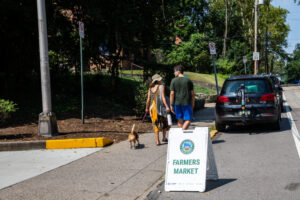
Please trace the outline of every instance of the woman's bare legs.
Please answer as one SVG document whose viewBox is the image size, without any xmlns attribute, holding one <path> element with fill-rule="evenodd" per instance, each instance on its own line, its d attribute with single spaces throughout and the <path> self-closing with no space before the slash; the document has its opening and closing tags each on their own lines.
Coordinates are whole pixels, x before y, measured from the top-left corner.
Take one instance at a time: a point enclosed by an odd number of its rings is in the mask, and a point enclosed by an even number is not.
<svg viewBox="0 0 300 200">
<path fill-rule="evenodd" d="M 155 132 L 156 145 L 160 145 L 161 144 L 159 138 L 159 132 Z"/>
</svg>

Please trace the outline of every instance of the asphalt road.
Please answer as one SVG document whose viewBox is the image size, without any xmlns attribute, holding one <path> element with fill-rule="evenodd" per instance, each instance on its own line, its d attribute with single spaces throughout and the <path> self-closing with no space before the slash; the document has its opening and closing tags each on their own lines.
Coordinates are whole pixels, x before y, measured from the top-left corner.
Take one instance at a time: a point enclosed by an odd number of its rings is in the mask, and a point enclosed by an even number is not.
<svg viewBox="0 0 300 200">
<path fill-rule="evenodd" d="M 232 128 L 227 132 L 218 134 L 213 143 L 213 147 L 219 175 L 219 181 L 213 182 L 207 180 L 207 189 L 205 193 L 193 192 L 164 192 L 164 182 L 160 183 L 157 188 L 148 195 L 148 199 L 170 199 L 174 200 L 189 199 L 233 200 L 300 200 L 300 159 L 297 148 L 300 141 L 297 135 L 297 131 L 294 126 L 300 130 L 300 87 L 285 88 L 285 94 L 287 101 L 285 104 L 287 110 L 282 113 L 281 131 L 271 131 L 267 125 L 257 126 L 238 127 Z M 293 119 L 287 117 L 291 115 Z M 291 113 L 286 112 L 290 109 Z M 288 108 L 287 102 L 290 106 Z"/>
</svg>

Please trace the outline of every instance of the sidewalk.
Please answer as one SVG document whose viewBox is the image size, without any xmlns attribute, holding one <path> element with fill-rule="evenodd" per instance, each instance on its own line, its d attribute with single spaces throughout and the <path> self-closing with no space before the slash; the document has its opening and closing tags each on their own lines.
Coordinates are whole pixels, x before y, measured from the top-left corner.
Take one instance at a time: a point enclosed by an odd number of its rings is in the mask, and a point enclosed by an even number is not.
<svg viewBox="0 0 300 200">
<path fill-rule="evenodd" d="M 143 199 L 164 179 L 167 145 L 156 146 L 153 133 L 147 133 L 140 136 L 141 147 L 135 150 L 131 150 L 127 141 L 122 142 L 105 148 L 101 151 L 99 151 L 81 159 L 36 177 L 7 188 L 0 190 L 0 199 L 33 199 L 39 199 L 55 200 L 66 199 L 79 200 L 86 199 L 90 200 L 97 199 L 120 199 L 124 200 L 129 199 Z M 203 109 L 195 113 L 195 119 L 191 127 L 198 126 L 210 126 L 213 122 L 213 104 L 209 104 Z"/>
</svg>

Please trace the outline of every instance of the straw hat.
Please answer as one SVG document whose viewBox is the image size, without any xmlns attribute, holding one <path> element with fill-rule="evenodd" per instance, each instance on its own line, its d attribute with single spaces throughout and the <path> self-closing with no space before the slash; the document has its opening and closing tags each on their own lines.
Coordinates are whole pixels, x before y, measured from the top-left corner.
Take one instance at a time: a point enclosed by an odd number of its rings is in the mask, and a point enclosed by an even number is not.
<svg viewBox="0 0 300 200">
<path fill-rule="evenodd" d="M 158 74 L 156 74 L 152 76 L 152 83 L 154 83 L 156 81 L 161 81 L 162 79 L 162 77 Z"/>
</svg>

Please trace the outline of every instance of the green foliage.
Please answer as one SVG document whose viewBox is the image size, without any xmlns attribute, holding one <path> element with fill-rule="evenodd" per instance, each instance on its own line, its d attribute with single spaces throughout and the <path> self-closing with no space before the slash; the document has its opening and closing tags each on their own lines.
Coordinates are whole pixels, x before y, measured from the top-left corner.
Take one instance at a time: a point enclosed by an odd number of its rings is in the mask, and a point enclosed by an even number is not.
<svg viewBox="0 0 300 200">
<path fill-rule="evenodd" d="M 228 60 L 230 59 L 225 59 L 221 58 L 217 60 L 216 63 L 217 68 L 218 72 L 223 72 L 221 73 L 229 74 L 233 72 L 233 68 L 235 64 L 235 62 L 233 61 Z"/>
<path fill-rule="evenodd" d="M 0 99 L 0 113 L 5 113 L 16 112 L 18 110 L 17 105 L 17 104 L 12 101 L 3 99 Z"/>
<path fill-rule="evenodd" d="M 139 82 L 141 83 L 137 86 L 135 94 L 135 107 L 133 109 L 136 114 L 139 115 L 143 114 L 145 112 L 147 96 L 148 92 L 148 84 L 141 82 Z"/>
<path fill-rule="evenodd" d="M 285 68 L 285 72 L 286 82 L 288 82 L 288 83 L 294 80 L 299 80 L 300 78 L 300 44 L 297 44 L 296 48 L 293 53 L 286 67 Z"/>
<path fill-rule="evenodd" d="M 211 61 L 210 56 L 208 50 L 208 44 L 207 40 L 204 39 L 202 34 L 200 33 L 195 33 L 190 36 L 190 40 L 186 42 L 182 42 L 178 45 L 173 45 L 173 49 L 168 53 L 167 58 L 168 58 L 170 63 L 179 63 L 185 66 L 185 69 L 189 71 L 197 71 L 201 73 L 205 73 L 212 72 L 211 67 Z"/>
</svg>

